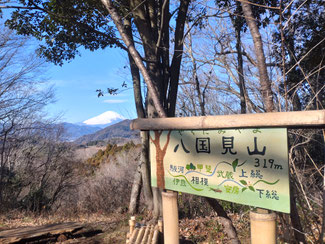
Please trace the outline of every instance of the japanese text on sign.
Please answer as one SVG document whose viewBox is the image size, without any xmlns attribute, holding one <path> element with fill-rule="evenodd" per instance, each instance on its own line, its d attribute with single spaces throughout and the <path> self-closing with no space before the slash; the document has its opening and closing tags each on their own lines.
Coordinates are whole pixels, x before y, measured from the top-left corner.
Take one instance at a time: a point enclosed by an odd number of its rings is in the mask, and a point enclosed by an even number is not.
<svg viewBox="0 0 325 244">
<path fill-rule="evenodd" d="M 274 129 L 246 129 L 224 130 L 196 130 L 150 131 L 150 146 L 152 185 L 162 188 L 225 200 L 229 201 L 289 213 L 290 209 L 288 166 L 287 129 L 278 128 Z"/>
</svg>

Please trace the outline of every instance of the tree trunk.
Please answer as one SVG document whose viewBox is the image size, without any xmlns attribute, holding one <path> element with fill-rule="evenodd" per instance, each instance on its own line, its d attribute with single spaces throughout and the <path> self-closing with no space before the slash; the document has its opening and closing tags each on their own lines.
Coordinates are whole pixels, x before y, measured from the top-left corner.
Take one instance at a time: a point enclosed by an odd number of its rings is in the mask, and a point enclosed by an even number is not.
<svg viewBox="0 0 325 244">
<path fill-rule="evenodd" d="M 271 87 L 271 83 L 269 79 L 267 70 L 266 61 L 263 49 L 263 44 L 261 36 L 257 25 L 253 15 L 250 3 L 245 2 L 241 2 L 242 7 L 244 15 L 252 36 L 254 44 L 256 57 L 257 59 L 257 63 L 259 74 L 260 87 L 263 100 L 266 112 L 271 112 L 275 109 L 273 101 L 273 93 Z"/>
<path fill-rule="evenodd" d="M 136 26 L 139 31 L 143 46 L 145 57 L 147 61 L 146 68 L 148 74 L 152 81 L 152 85 L 156 88 L 156 94 L 148 93 L 146 98 L 147 104 L 147 117 L 150 118 L 162 117 L 166 117 L 166 114 L 162 115 L 157 108 L 156 104 L 155 99 L 159 100 L 160 105 L 162 105 L 166 95 L 164 92 L 162 81 L 161 72 L 159 64 L 160 61 L 157 56 L 156 43 L 155 41 L 157 37 L 153 32 L 155 32 L 155 27 L 156 25 L 152 19 L 153 17 L 151 13 L 147 13 L 145 6 L 139 5 L 142 1 L 132 1 L 131 7 L 133 10 L 133 14 Z M 161 190 L 153 187 L 152 189 L 153 199 L 153 214 L 154 219 L 158 219 L 162 214 L 162 205 Z M 163 165 L 159 164 L 161 160 L 157 159 L 157 168 L 162 168 L 160 174 L 157 174 L 157 179 L 158 187 L 161 187 L 161 172 L 163 175 Z M 157 156 L 159 156 L 159 150 L 157 147 Z"/>
<path fill-rule="evenodd" d="M 140 169 L 141 171 L 141 166 L 139 165 L 135 173 L 134 180 L 132 187 L 130 199 L 129 208 L 128 210 L 129 214 L 133 215 L 137 212 L 139 204 L 139 198 L 141 190 L 141 185 L 142 183 L 141 178 L 141 174 Z"/>
<path fill-rule="evenodd" d="M 140 135 L 142 144 L 140 161 L 139 165 L 138 170 L 135 174 L 134 182 L 132 188 L 129 209 L 129 213 L 135 213 L 138 203 L 140 191 L 143 184 L 143 191 L 146 204 L 148 209 L 151 210 L 153 209 L 153 198 L 151 188 L 149 168 L 148 151 L 148 132 L 141 132 Z M 145 118 L 145 114 L 143 106 L 143 102 L 141 88 L 141 83 L 139 70 L 131 55 L 129 53 L 128 55 L 133 83 L 134 96 L 137 114 L 138 118 Z M 124 21 L 125 30 L 127 35 L 134 45 L 130 18 L 125 18 Z"/>
<path fill-rule="evenodd" d="M 188 38 L 189 42 L 189 46 L 188 51 L 192 62 L 193 68 L 192 72 L 193 74 L 192 76 L 195 84 L 195 88 L 197 93 L 197 96 L 201 112 L 200 114 L 201 116 L 205 116 L 206 115 L 205 108 L 205 94 L 201 92 L 200 84 L 198 74 L 197 66 L 196 61 L 194 57 L 192 46 L 192 36 L 189 34 Z M 194 107 L 194 103 L 193 101 L 193 105 Z"/>
<path fill-rule="evenodd" d="M 319 242 L 320 244 L 323 243 L 324 238 L 325 226 L 325 167 L 323 170 L 323 189 L 322 196 L 323 200 L 322 203 L 323 207 L 322 216 L 322 222 L 321 231 L 319 239 Z M 324 145 L 323 143 L 324 162 L 325 160 L 325 131 L 323 128 L 322 130 L 323 139 Z"/>
<path fill-rule="evenodd" d="M 214 211 L 218 214 L 220 223 L 222 224 L 226 233 L 230 240 L 230 243 L 235 244 L 240 244 L 235 227 L 233 226 L 232 221 L 229 217 L 226 212 L 216 199 L 209 198 L 205 197 L 206 202 L 212 207 Z"/>
<path fill-rule="evenodd" d="M 152 187 L 153 197 L 154 206 L 153 213 L 153 219 L 156 220 L 160 217 L 161 217 L 163 213 L 162 212 L 162 202 L 161 189 L 157 187 Z"/>
<path fill-rule="evenodd" d="M 132 186 L 131 196 L 130 201 L 129 209 L 129 213 L 134 213 L 137 208 L 139 197 L 140 192 L 141 194 L 141 186 L 143 186 L 143 193 L 146 205 L 149 211 L 154 209 L 153 195 L 151 187 L 150 170 L 149 158 L 148 151 L 148 132 L 144 131 L 140 131 L 141 143 L 142 141 L 141 146 L 142 146 L 141 150 L 140 163 L 138 167 L 138 169 L 134 177 L 134 182 Z M 140 174 L 140 178 L 139 180 L 139 176 Z"/>
<path fill-rule="evenodd" d="M 5 131 L 2 140 L 1 150 L 0 157 L 0 204 L 4 203 L 3 202 L 3 196 L 4 182 L 5 170 L 6 166 L 5 153 L 7 139 L 7 135 L 8 131 Z"/>
<path fill-rule="evenodd" d="M 113 5 L 111 0 L 101 0 L 104 5 L 108 11 L 124 42 L 128 49 L 129 54 L 131 55 L 134 61 L 141 72 L 145 81 L 147 85 L 148 91 L 151 96 L 152 101 L 154 105 L 159 116 L 163 118 L 167 116 L 160 102 L 159 97 L 157 92 L 157 88 L 154 84 L 147 70 L 142 61 L 142 59 L 132 42 L 128 36 L 122 23 L 121 17 L 118 15 L 117 11 Z"/>
<path fill-rule="evenodd" d="M 136 49 L 132 39 L 128 35 L 123 25 L 121 17 L 115 8 L 111 0 L 101 0 L 108 11 L 123 40 L 124 43 L 128 50 L 129 54 L 140 71 L 147 86 L 148 92 L 146 99 L 147 104 L 147 117 L 152 118 L 156 117 L 165 118 L 166 114 L 164 107 L 168 109 L 168 116 L 174 116 L 175 112 L 178 85 L 183 46 L 184 32 L 184 27 L 190 0 L 180 1 L 180 6 L 178 9 L 178 15 L 176 20 L 175 39 L 174 37 L 175 45 L 172 63 L 169 71 L 169 50 L 165 49 L 169 47 L 169 24 L 170 19 L 169 8 L 169 1 L 147 2 L 149 1 L 135 0 L 129 1 L 130 5 L 129 11 L 131 12 L 136 26 L 140 35 L 146 62 L 145 66 L 142 58 Z M 154 205 L 155 213 L 161 213 L 161 201 L 160 190 L 153 189 L 154 197 Z M 163 52 L 158 51 L 161 45 L 158 40 L 160 35 L 163 46 Z M 159 10 L 156 12 L 154 4 L 159 4 Z M 158 20 L 156 16 L 163 16 L 164 18 Z M 144 185 L 145 183 L 144 178 L 142 178 Z"/>
<path fill-rule="evenodd" d="M 153 219 L 156 220 L 161 216 L 162 216 L 162 201 L 161 192 L 159 188 L 157 187 L 151 187 L 153 198 Z M 149 118 L 155 117 L 156 112 L 155 108 L 151 102 L 152 101 L 148 100 L 147 109 Z M 149 160 L 149 156 L 148 154 L 148 158 Z"/>
<path fill-rule="evenodd" d="M 290 196 L 290 200 L 291 210 L 290 215 L 292 227 L 294 228 L 294 233 L 295 241 L 297 241 L 299 243 L 307 243 L 305 239 L 305 237 L 303 233 L 303 229 L 301 224 L 299 215 L 297 210 L 296 203 L 296 199 L 295 194 L 296 196 L 296 191 L 294 182 L 291 182 Z"/>
<path fill-rule="evenodd" d="M 175 39 L 174 52 L 172 61 L 170 69 L 170 83 L 168 95 L 168 117 L 174 117 L 175 115 L 176 102 L 177 98 L 178 89 L 179 81 L 180 67 L 182 58 L 184 42 L 184 35 L 185 23 L 189 5 L 191 0 L 181 0 L 178 15 L 176 22 Z"/>
<path fill-rule="evenodd" d="M 302 105 L 301 100 L 297 91 L 294 87 L 295 85 L 296 87 L 297 77 L 297 73 L 294 69 L 288 73 L 286 78 L 287 82 L 286 83 L 288 87 L 287 88 L 288 94 L 291 100 L 293 108 L 293 111 L 301 111 L 302 109 Z M 294 56 L 295 44 L 294 36 L 291 34 L 287 36 L 287 44 L 289 59 L 287 66 L 292 67 L 296 62 L 296 57 Z M 291 12 L 289 7 L 289 9 L 289 15 Z"/>
<path fill-rule="evenodd" d="M 240 25 L 235 23 L 236 46 L 237 56 L 237 71 L 239 82 L 240 96 L 240 100 L 241 114 L 245 114 L 246 112 L 246 91 L 244 75 L 243 62 L 242 52 L 241 47 L 241 27 Z M 236 4 L 238 3 L 239 5 L 239 2 L 236 2 Z"/>
<path fill-rule="evenodd" d="M 154 208 L 153 195 L 151 185 L 150 172 L 149 151 L 149 141 L 148 132 L 146 131 L 142 131 L 140 132 L 142 145 L 141 158 L 141 174 L 143 186 L 143 191 L 146 204 L 149 210 L 151 210 Z"/>
</svg>

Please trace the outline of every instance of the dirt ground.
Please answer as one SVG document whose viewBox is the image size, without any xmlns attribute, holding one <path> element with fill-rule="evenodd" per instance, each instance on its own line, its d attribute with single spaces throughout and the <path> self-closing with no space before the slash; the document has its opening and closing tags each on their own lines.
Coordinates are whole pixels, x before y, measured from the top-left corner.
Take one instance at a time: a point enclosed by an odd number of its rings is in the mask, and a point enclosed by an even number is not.
<svg viewBox="0 0 325 244">
<path fill-rule="evenodd" d="M 0 216 L 0 231 L 10 229 L 27 226 L 42 226 L 47 224 L 73 222 L 75 223 L 82 224 L 84 228 L 72 234 L 57 235 L 43 240 L 35 240 L 31 242 L 22 242 L 25 243 L 88 243 L 92 244 L 99 243 L 108 243 L 117 244 L 126 242 L 126 235 L 129 229 L 128 224 L 129 216 L 126 214 L 113 214 L 106 216 L 98 214 L 94 215 L 86 215 L 63 218 L 59 216 L 50 216 L 36 217 L 19 214 L 18 215 L 6 216 Z M 221 226 L 217 221 L 215 217 L 202 217 L 194 219 L 184 219 L 180 220 L 180 233 L 181 243 L 200 243 L 204 244 L 211 243 L 228 243 L 227 237 L 224 233 Z M 242 243 L 249 243 L 249 233 L 245 225 L 238 221 L 239 216 L 233 216 L 238 224 L 236 227 L 239 232 L 239 236 Z M 145 223 L 145 217 L 140 215 L 136 217 L 138 223 Z M 245 216 L 242 216 L 242 222 L 245 223 Z"/>
<path fill-rule="evenodd" d="M 6 216 L 0 216 L 0 231 L 17 228 L 21 228 L 29 226 L 41 226 L 50 224 L 72 222 L 80 224 L 85 227 L 77 232 L 54 236 L 41 240 L 35 240 L 22 243 L 94 243 L 125 243 L 126 238 L 126 234 L 128 230 L 128 216 L 124 214 L 113 214 L 108 216 L 94 215 L 86 215 L 75 217 L 65 217 L 65 218 L 57 216 L 34 217 L 21 214 L 13 214 L 9 217 L 7 213 Z M 4 243 L 6 242 L 0 239 L 0 243 Z"/>
</svg>

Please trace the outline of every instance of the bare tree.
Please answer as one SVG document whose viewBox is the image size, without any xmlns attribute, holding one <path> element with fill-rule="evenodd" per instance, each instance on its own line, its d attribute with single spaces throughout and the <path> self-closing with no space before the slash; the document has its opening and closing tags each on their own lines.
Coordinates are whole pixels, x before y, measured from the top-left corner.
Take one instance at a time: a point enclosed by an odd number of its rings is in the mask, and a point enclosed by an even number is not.
<svg viewBox="0 0 325 244">
<path fill-rule="evenodd" d="M 16 36 L 12 31 L 6 28 L 2 28 L 0 35 L 0 126 L 0 203 L 3 199 L 3 188 L 6 180 L 8 180 L 7 176 L 11 174 L 14 162 L 13 155 L 20 142 L 19 138 L 29 131 L 33 129 L 43 107 L 50 102 L 53 97 L 51 89 L 40 88 L 43 81 L 39 75 L 40 69 L 42 66 L 43 61 L 38 58 L 33 52 L 27 54 L 28 44 L 28 39 Z"/>
<path fill-rule="evenodd" d="M 242 7 L 245 18 L 250 30 L 253 40 L 255 49 L 255 53 L 257 61 L 257 65 L 259 73 L 259 77 L 261 89 L 262 96 L 264 101 L 265 107 L 266 112 L 270 112 L 274 111 L 275 107 L 273 101 L 273 93 L 271 87 L 271 83 L 269 79 L 264 52 L 263 48 L 263 44 L 260 32 L 257 24 L 252 12 L 251 4 L 246 2 L 241 2 Z"/>
</svg>

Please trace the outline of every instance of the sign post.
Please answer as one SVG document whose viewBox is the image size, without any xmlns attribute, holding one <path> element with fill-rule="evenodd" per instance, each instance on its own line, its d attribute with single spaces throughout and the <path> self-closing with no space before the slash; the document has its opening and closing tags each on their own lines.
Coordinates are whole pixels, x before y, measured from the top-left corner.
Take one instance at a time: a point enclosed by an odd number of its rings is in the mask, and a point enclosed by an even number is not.
<svg viewBox="0 0 325 244">
<path fill-rule="evenodd" d="M 251 244 L 261 244 L 259 243 L 268 244 L 275 244 L 277 235 L 276 234 L 276 215 L 274 212 L 270 213 L 260 213 L 251 211 L 250 214 L 251 236 Z"/>
<path fill-rule="evenodd" d="M 169 191 L 165 192 L 162 192 L 163 217 L 164 221 L 163 220 L 164 232 L 164 243 L 167 244 L 175 244 L 179 243 L 179 232 L 178 217 L 178 213 L 177 192 Z"/>
<path fill-rule="evenodd" d="M 325 128 L 325 109 L 316 111 L 286 112 L 270 113 L 178 118 L 144 119 L 133 120 L 130 129 L 150 130 L 150 153 L 152 186 L 166 189 L 215 198 L 246 205 L 257 207 L 257 213 L 251 212 L 251 243 L 276 243 L 276 234 L 275 213 L 260 213 L 262 208 L 286 213 L 290 213 L 290 203 L 287 128 Z M 164 219 L 167 211 L 170 207 L 164 207 Z M 164 231 L 165 241 L 169 234 Z M 173 221 L 178 223 L 178 214 Z M 176 236 L 173 243 L 179 243 Z M 177 206 L 172 208 L 177 210 Z"/>
</svg>

